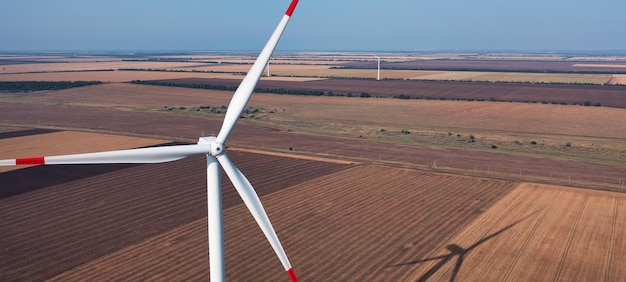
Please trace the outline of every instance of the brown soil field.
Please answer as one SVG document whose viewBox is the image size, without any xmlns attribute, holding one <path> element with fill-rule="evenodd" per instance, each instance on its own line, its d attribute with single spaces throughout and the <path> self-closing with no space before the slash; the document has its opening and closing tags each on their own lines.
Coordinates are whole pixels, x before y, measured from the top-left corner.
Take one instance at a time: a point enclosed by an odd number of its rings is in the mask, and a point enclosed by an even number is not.
<svg viewBox="0 0 626 282">
<path fill-rule="evenodd" d="M 381 162 L 427 168 L 436 163 L 437 168 L 452 172 L 460 170 L 464 173 L 522 179 L 531 179 L 544 182 L 614 190 L 621 189 L 620 179 L 624 178 L 625 172 L 623 165 L 623 153 L 602 156 L 611 152 L 621 152 L 618 146 L 623 137 L 615 137 L 608 147 L 617 147 L 605 152 L 598 148 L 574 150 L 575 154 L 570 154 L 564 145 L 556 148 L 575 159 L 582 159 L 587 161 L 580 161 L 505 154 L 492 149 L 488 151 L 476 151 L 397 144 L 384 142 L 385 139 L 367 139 L 358 137 L 342 138 L 304 134 L 270 126 L 260 126 L 245 119 L 236 127 L 228 144 L 237 147 L 245 146 L 260 149 L 285 151 L 289 148 L 301 153 L 347 157 L 370 162 Z M 111 132 L 117 132 L 162 138 L 171 138 L 193 142 L 204 133 L 209 135 L 218 133 L 221 123 L 221 117 L 211 118 L 199 116 L 170 114 L 162 112 L 117 110 L 99 107 L 95 108 L 73 107 L 38 104 L 10 103 L 0 103 L 0 109 L 3 113 L 2 123 L 17 125 L 28 124 L 38 126 L 48 126 L 66 128 L 78 128 Z M 609 164 L 591 163 L 595 157 L 610 160 Z M 566 108 L 600 110 L 604 108 L 566 107 Z M 376 101 L 377 99 L 358 99 L 356 100 Z M 616 121 L 617 126 L 624 126 L 620 121 Z M 403 101 L 382 99 L 378 101 Z M 482 103 L 490 106 L 498 103 Z M 539 155 L 548 153 L 540 150 Z M 482 137 L 476 133 L 478 141 Z M 568 140 L 574 135 L 567 135 Z M 602 126 L 611 124 L 605 122 Z M 411 101 L 417 103 L 425 101 Z"/>
<path fill-rule="evenodd" d="M 282 130 L 289 128 L 294 132 L 330 135 L 351 139 L 355 138 L 409 144 L 433 144 L 450 148 L 491 150 L 490 146 L 496 143 L 500 151 L 543 156 L 556 156 L 587 160 L 603 160 L 614 163 L 624 163 L 626 129 L 623 121 L 626 117 L 623 109 L 535 104 L 529 103 L 498 103 L 455 101 L 382 99 L 367 99 L 340 97 L 316 97 L 258 94 L 251 99 L 250 106 L 266 109 L 257 115 L 261 119 L 253 121 L 255 124 Z M 191 108 L 206 105 L 218 107 L 229 104 L 231 92 L 121 84 L 105 84 L 96 86 L 18 96 L 7 101 L 14 101 L 72 106 L 105 107 L 128 110 L 162 111 L 165 106 L 184 107 Z M 197 131 L 196 137 L 203 132 L 213 135 L 220 125 L 211 125 Z M 203 117 L 221 119 L 220 115 L 195 114 Z M 396 134 L 404 128 L 415 133 L 408 135 Z M 471 143 L 463 142 L 470 134 L 475 137 Z M 575 145 L 571 148 L 564 147 L 568 140 Z M 388 132 L 380 132 L 380 128 L 385 128 Z M 42 121 L 33 121 L 35 126 Z M 267 113 L 273 109 L 274 113 Z"/>
<path fill-rule="evenodd" d="M 0 197 L 0 247 L 3 251 L 0 257 L 0 281 L 31 280 L 44 280 L 94 260 L 196 221 L 206 222 L 206 177 L 204 156 L 197 156 L 182 160 L 161 164 L 137 165 L 40 166 L 0 173 L 1 190 L 17 188 L 19 193 Z M 247 176 L 261 197 L 300 183 L 353 167 L 345 164 L 290 158 L 271 155 L 232 151 L 229 156 Z M 241 200 L 225 175 L 222 175 L 224 209 L 229 209 L 241 204 Z M 195 247 L 205 255 L 198 263 L 208 267 L 206 244 Z M 65 182 L 56 182 L 56 177 L 65 178 Z M 130 273 L 126 271 L 117 268 L 115 272 Z M 203 237 L 206 243 L 206 224 Z M 34 180 L 30 182 L 18 181 L 28 179 Z"/>
<path fill-rule="evenodd" d="M 557 61 L 537 60 L 533 61 L 527 60 L 473 60 L 455 59 L 453 60 L 419 60 L 403 62 L 387 63 L 384 64 L 386 68 L 395 69 L 412 69 L 435 70 L 460 70 L 483 71 L 502 71 L 563 72 L 606 72 L 610 73 L 617 72 L 623 72 L 624 70 L 614 66 L 626 66 L 626 64 L 621 63 L 617 64 L 605 65 L 594 64 L 590 65 L 574 61 Z M 346 66 L 357 68 L 374 68 L 377 66 L 371 66 L 371 63 L 361 62 L 349 62 Z"/>
<path fill-rule="evenodd" d="M 532 184 L 523 184 L 474 221 L 465 229 L 438 251 L 405 263 L 415 271 L 406 280 L 463 281 L 621 281 L 626 280 L 626 272 L 623 267 L 626 262 L 626 245 L 622 239 L 625 234 L 624 218 L 626 214 L 626 194 L 583 190 L 564 187 Z"/>
<path fill-rule="evenodd" d="M 324 80 L 303 82 L 271 81 L 260 81 L 256 87 L 275 89 L 318 90 L 346 95 L 350 93 L 357 96 L 364 92 L 369 94 L 373 97 L 394 97 L 402 94 L 417 98 L 456 100 L 487 100 L 494 99 L 502 101 L 564 103 L 581 105 L 588 101 L 610 107 L 626 108 L 626 86 L 572 85 L 565 85 L 501 83 L 483 83 L 399 80 L 384 80 L 378 81 L 368 80 L 328 79 Z M 241 82 L 237 80 L 215 79 L 182 79 L 180 80 L 169 80 L 169 82 L 237 86 Z"/>
<path fill-rule="evenodd" d="M 626 75 L 613 75 L 610 82 L 612 84 L 619 84 L 626 85 Z"/>
<path fill-rule="evenodd" d="M 399 280 L 419 276 L 419 265 L 409 264 L 419 258 L 429 258 L 444 249 L 448 241 L 515 186 L 514 182 L 433 173 L 398 168 L 363 165 L 333 173 L 352 166 L 332 163 L 255 154 L 233 150 L 230 155 L 264 196 L 263 200 L 298 274 L 305 280 L 378 280 L 389 277 Z M 65 182 L 39 186 L 0 200 L 4 215 L 13 219 L 0 219 L 5 224 L 0 230 L 16 230 L 20 236 L 11 234 L 3 235 L 6 250 L 15 261 L 6 264 L 8 279 L 42 279 L 55 276 L 61 281 L 85 276 L 95 279 L 205 279 L 208 275 L 206 249 L 196 247 L 206 239 L 204 197 L 202 187 L 202 157 L 166 164 L 123 167 L 99 174 L 72 167 L 34 167 L 0 174 L 0 183 L 18 183 L 15 179 L 36 179 L 49 183 L 54 176 L 75 168 L 77 176 Z M 362 140 L 348 142 L 334 138 L 310 136 L 239 124 L 232 137 L 235 145 L 262 143 L 277 148 L 291 144 L 298 150 L 328 152 L 341 156 L 351 156 L 367 160 L 377 158 L 366 154 L 378 154 L 398 158 L 395 165 L 437 159 L 437 171 L 450 172 L 446 158 L 470 165 L 473 160 L 481 165 L 498 163 L 506 167 L 524 166 L 544 172 L 548 166 L 581 177 L 624 176 L 623 168 L 588 166 L 583 163 L 516 157 L 494 154 L 392 145 Z M 17 111 L 15 118 L 27 122 L 39 113 L 47 117 L 46 122 L 58 122 L 67 126 L 112 126 L 131 131 L 127 126 L 134 125 L 138 131 L 165 134 L 178 122 L 177 131 L 194 138 L 208 120 L 202 118 L 147 112 L 119 111 L 103 108 L 71 108 L 39 104 L 9 104 L 9 109 Z M 281 280 L 284 275 L 270 248 L 261 249 L 265 241 L 243 206 L 226 204 L 228 277 L 237 280 Z M 282 171 L 297 174 L 318 171 L 317 176 L 292 176 L 280 182 Z M 225 182 L 225 203 L 238 198 Z M 574 268 L 564 262 L 555 265 L 563 274 Z M 171 187 L 182 187 L 180 198 L 171 196 Z M 13 117 L 7 109 L 2 122 L 11 122 Z M 53 217 L 43 220 L 32 215 L 33 209 L 40 211 L 37 215 Z M 498 235 L 508 232 L 507 226 L 492 231 Z M 384 208 L 396 208 L 398 213 L 384 212 Z M 616 257 L 623 253 L 619 247 L 614 247 Z M 619 270 L 609 270 L 610 275 L 621 275 Z M 28 263 L 36 263 L 40 268 L 27 267 Z M 317 170 L 310 168 L 309 162 L 316 163 Z M 518 217 L 519 225 L 528 219 Z M 159 126 L 151 126 L 157 119 Z M 111 225 L 104 229 L 100 224 Z M 335 263 L 348 258 L 345 263 Z"/>
<path fill-rule="evenodd" d="M 6 159 L 26 157 L 45 156 L 85 153 L 97 151 L 104 151 L 117 150 L 148 146 L 164 143 L 164 140 L 158 140 L 117 135 L 89 133 L 87 132 L 70 132 L 62 131 L 52 133 L 23 136 L 11 138 L 1 138 L 0 141 L 0 159 Z M 0 173 L 3 172 L 23 168 L 21 167 L 0 167 Z"/>
<path fill-rule="evenodd" d="M 261 198 L 301 281 L 374 281 L 385 280 L 396 281 L 412 272 L 391 265 L 406 258 L 421 256 L 441 246 L 442 240 L 449 240 L 464 227 L 515 187 L 514 183 L 503 181 L 435 174 L 402 169 L 374 166 L 360 166 L 319 177 L 268 195 Z M 64 281 L 78 279 L 103 280 L 204 280 L 208 275 L 206 240 L 207 233 L 205 219 L 199 219 L 188 224 L 62 273 L 52 280 Z M 244 206 L 238 205 L 225 210 L 225 239 L 227 279 L 238 281 L 281 281 L 286 277 L 278 261 Z"/>
<path fill-rule="evenodd" d="M 369 99 L 338 97 L 314 97 L 266 94 L 256 94 L 251 99 L 250 106 L 278 110 L 267 118 L 280 121 L 299 119 L 314 123 L 342 123 L 343 127 L 352 124 L 367 124 L 373 127 L 425 127 L 455 130 L 459 129 L 546 133 L 617 138 L 622 139 L 626 138 L 626 125 L 621 121 L 626 120 L 626 113 L 623 109 L 535 104 L 529 103 L 494 103 L 459 101 L 381 99 Z M 44 93 L 25 95 L 18 98 L 11 97 L 8 101 L 17 101 L 72 106 L 84 106 L 150 110 L 159 110 L 166 106 L 182 106 L 191 107 L 205 105 L 228 105 L 232 96 L 232 92 L 123 84 L 104 84 L 100 85 Z"/>
</svg>

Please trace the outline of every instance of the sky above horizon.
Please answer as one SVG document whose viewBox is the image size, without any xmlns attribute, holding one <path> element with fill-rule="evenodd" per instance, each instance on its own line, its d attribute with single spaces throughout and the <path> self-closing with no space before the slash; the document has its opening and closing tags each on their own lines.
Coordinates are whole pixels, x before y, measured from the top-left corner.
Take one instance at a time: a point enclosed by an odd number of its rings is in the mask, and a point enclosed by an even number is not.
<svg viewBox="0 0 626 282">
<path fill-rule="evenodd" d="M 626 25 L 626 0 L 589 1 L 583 0 L 519 1 L 486 0 L 464 1 L 459 0 L 429 1 L 401 0 L 378 1 L 362 0 L 301 0 L 277 49 L 284 51 L 406 51 L 439 50 L 507 50 L 511 51 L 600 50 L 626 50 L 626 39 L 622 30 Z M 260 50 L 289 5 L 290 0 L 257 1 L 143 0 L 109 0 L 105 1 L 63 0 L 16 0 L 3 2 L 0 11 L 0 51 L 181 51 Z"/>
</svg>

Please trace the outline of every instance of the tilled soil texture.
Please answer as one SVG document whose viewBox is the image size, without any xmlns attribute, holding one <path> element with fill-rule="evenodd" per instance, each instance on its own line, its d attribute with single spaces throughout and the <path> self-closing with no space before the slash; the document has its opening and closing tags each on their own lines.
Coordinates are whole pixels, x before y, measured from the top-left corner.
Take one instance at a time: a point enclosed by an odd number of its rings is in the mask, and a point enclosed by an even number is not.
<svg viewBox="0 0 626 282">
<path fill-rule="evenodd" d="M 514 189 L 516 184 L 511 182 L 423 172 L 407 169 L 362 165 L 304 182 L 269 195 L 263 199 L 270 217 L 297 275 L 303 281 L 397 281 L 413 273 L 416 265 L 394 266 L 412 258 L 424 256 L 441 246 L 441 242 L 451 238 L 485 210 Z M 207 233 L 204 220 L 198 220 L 154 238 L 86 264 L 55 277 L 55 282 L 78 279 L 95 280 L 175 280 L 198 281 L 208 277 L 208 260 L 205 246 Z M 287 277 L 273 251 L 242 204 L 225 210 L 226 279 L 234 281 L 286 281 Z"/>
<path fill-rule="evenodd" d="M 0 174 L 0 186 L 4 188 L 21 187 L 21 182 L 13 182 L 19 179 L 29 179 L 38 182 L 38 189 L 0 199 L 0 281 L 43 280 L 103 256 L 192 222 L 206 218 L 207 214 L 206 193 L 206 164 L 204 156 L 195 156 L 183 160 L 160 164 L 130 165 L 93 165 L 83 169 L 76 169 L 72 166 L 49 166 L 30 168 Z M 228 155 L 250 180 L 261 197 L 299 183 L 351 167 L 350 165 L 233 151 Z M 222 174 L 223 204 L 225 209 L 241 204 L 240 198 L 226 176 Z M 70 175 L 72 179 L 62 183 L 55 181 L 54 172 Z M 195 246 L 201 249 L 207 255 L 207 245 Z"/>
<path fill-rule="evenodd" d="M 626 274 L 624 270 L 626 245 L 623 239 L 626 231 L 624 222 L 626 202 L 626 194 L 576 189 L 565 187 L 527 183 L 523 183 L 488 211 L 484 213 L 443 248 L 428 256 L 415 258 L 405 263 L 417 267 L 415 272 L 410 277 L 409 281 L 458 281 L 624 281 Z"/>
<path fill-rule="evenodd" d="M 328 79 L 322 80 L 296 82 L 272 80 L 262 80 L 257 84 L 257 88 L 295 90 L 307 90 L 324 91 L 325 95 L 331 92 L 335 95 L 346 95 L 350 94 L 357 97 L 365 93 L 373 97 L 398 97 L 405 95 L 410 98 L 460 100 L 490 100 L 520 102 L 582 104 L 589 102 L 593 104 L 599 103 L 603 106 L 622 108 L 626 108 L 626 86 L 573 85 L 514 83 L 453 82 L 430 81 L 394 80 L 380 80 Z M 180 84 L 216 85 L 232 87 L 237 87 L 241 81 L 232 79 L 175 79 L 158 81 Z"/>
</svg>

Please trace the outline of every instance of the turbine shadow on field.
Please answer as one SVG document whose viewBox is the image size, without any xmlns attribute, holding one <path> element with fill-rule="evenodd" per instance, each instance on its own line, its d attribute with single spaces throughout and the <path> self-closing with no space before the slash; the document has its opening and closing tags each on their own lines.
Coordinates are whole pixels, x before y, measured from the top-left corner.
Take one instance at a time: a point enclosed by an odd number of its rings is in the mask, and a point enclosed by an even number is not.
<svg viewBox="0 0 626 282">
<path fill-rule="evenodd" d="M 417 264 L 423 263 L 425 262 L 439 260 L 437 264 L 432 267 L 425 273 L 416 280 L 419 281 L 426 281 L 436 273 L 449 262 L 458 256 L 450 280 L 451 282 L 455 281 L 464 261 L 465 257 L 474 249 L 484 243 L 498 236 L 504 232 L 530 217 L 538 211 L 536 211 L 516 221 L 497 231 L 485 237 L 468 247 L 464 248 L 456 244 L 450 244 L 445 247 L 450 252 L 447 254 L 429 258 L 421 259 L 409 262 L 392 265 L 387 266 L 389 267 L 393 267 Z"/>
</svg>

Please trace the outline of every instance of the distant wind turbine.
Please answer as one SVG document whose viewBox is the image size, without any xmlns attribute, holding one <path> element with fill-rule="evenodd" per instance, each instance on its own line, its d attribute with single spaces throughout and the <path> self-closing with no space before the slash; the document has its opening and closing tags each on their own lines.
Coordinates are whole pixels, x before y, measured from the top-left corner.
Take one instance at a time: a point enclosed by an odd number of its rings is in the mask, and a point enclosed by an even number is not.
<svg viewBox="0 0 626 282">
<path fill-rule="evenodd" d="M 377 58 L 378 63 L 377 68 L 377 80 L 380 80 L 380 57 L 375 55 L 372 55 Z"/>
</svg>

